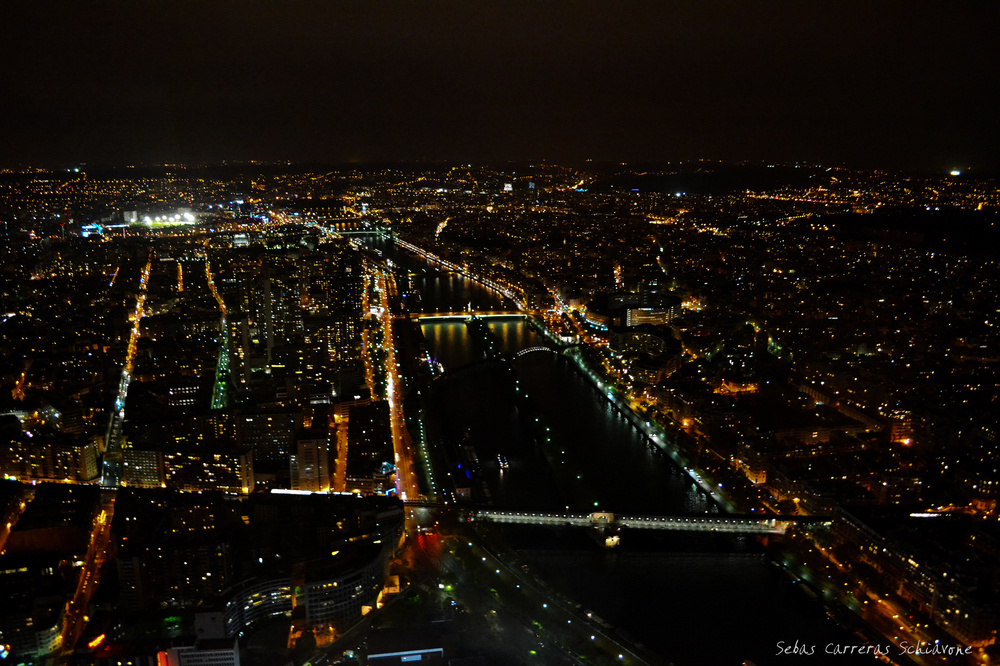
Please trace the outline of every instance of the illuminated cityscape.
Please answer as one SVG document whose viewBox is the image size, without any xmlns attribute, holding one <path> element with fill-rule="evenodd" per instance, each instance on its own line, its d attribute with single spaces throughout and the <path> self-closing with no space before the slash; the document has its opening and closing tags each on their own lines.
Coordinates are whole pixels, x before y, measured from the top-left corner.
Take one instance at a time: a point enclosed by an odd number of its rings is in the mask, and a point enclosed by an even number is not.
<svg viewBox="0 0 1000 666">
<path fill-rule="evenodd" d="M 855 664 L 990 666 L 1000 662 L 1000 172 L 999 3 L 670 0 L 508 0 L 69 3 L 11 0 L 0 6 L 0 476 L 0 666 L 314 666 L 423 663 L 456 666 L 849 666 Z"/>
<path fill-rule="evenodd" d="M 753 165 L 699 161 L 643 170 L 546 165 L 287 168 L 265 174 L 256 166 L 150 168 L 134 181 L 118 170 L 8 173 L 0 189 L 7 239 L 4 249 L 4 499 L 2 636 L 13 663 L 302 663 L 381 663 L 382 650 L 481 658 L 484 663 L 693 663 L 694 645 L 658 640 L 653 622 L 685 623 L 668 609 L 636 616 L 618 605 L 652 594 L 698 608 L 761 604 L 772 625 L 748 607 L 728 619 L 737 640 L 712 663 L 765 662 L 778 642 L 893 647 L 892 663 L 937 663 L 935 654 L 905 654 L 907 645 L 962 646 L 961 663 L 991 663 L 997 631 L 997 323 L 997 181 L 949 175 L 922 176 L 797 164 Z M 780 604 L 746 596 L 762 585 L 780 597 Z M 730 568 L 739 584 L 719 584 L 715 575 Z M 678 574 L 711 592 L 678 586 Z"/>
</svg>

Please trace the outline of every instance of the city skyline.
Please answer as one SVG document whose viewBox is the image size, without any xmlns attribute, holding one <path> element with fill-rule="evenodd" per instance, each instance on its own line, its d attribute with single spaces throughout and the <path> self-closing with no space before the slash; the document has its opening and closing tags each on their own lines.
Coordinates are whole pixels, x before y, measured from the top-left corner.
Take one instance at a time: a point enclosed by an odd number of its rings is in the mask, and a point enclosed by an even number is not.
<svg viewBox="0 0 1000 666">
<path fill-rule="evenodd" d="M 848 663 L 879 646 L 900 666 L 936 663 L 906 649 L 926 645 L 981 666 L 995 662 L 1000 600 L 998 425 L 997 180 L 946 174 L 920 176 L 809 165 L 697 163 L 660 169 L 409 165 L 325 168 L 258 166 L 7 172 L 0 181 L 0 303 L 0 526 L 0 649 L 19 663 L 145 666 L 149 663 L 361 663 L 401 649 L 497 663 L 585 661 L 602 664 L 785 663 L 795 646 Z"/>
</svg>

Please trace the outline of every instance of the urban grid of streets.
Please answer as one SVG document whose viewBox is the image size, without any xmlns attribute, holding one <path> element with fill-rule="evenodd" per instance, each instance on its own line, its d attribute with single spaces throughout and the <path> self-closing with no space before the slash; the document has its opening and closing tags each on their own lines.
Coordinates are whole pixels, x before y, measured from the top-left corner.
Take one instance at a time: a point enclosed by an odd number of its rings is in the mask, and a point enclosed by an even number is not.
<svg viewBox="0 0 1000 666">
<path fill-rule="evenodd" d="M 465 607 L 487 609 L 484 616 L 491 630 L 508 645 L 518 645 L 536 656 L 574 663 L 585 653 L 592 663 L 645 663 L 649 662 L 606 631 L 602 622 L 565 600 L 500 554 L 494 553 L 468 527 L 441 525 L 439 532 L 420 534 L 418 515 L 420 508 L 410 507 L 406 519 L 407 545 L 403 556 L 424 589 Z M 87 551 L 73 597 L 66 604 L 61 630 L 50 650 L 64 659 L 73 653 L 87 625 L 86 607 L 97 586 L 109 543 L 116 491 L 122 480 L 122 425 L 125 415 L 125 404 L 138 340 L 152 258 L 144 266 L 133 313 L 129 316 L 132 326 L 119 389 L 109 423 L 103 470 L 101 504 L 94 518 Z M 405 501 L 434 499 L 421 496 L 414 461 L 414 446 L 402 412 L 402 388 L 394 344 L 392 303 L 399 302 L 391 267 L 366 257 L 366 274 L 378 302 L 370 302 L 365 288 L 364 311 L 374 317 L 380 330 L 384 364 L 385 399 L 389 404 L 398 496 Z M 841 565 L 819 545 L 812 549 L 815 560 L 802 563 L 802 572 L 830 569 L 844 579 L 841 602 L 851 597 L 863 599 L 862 617 L 880 632 L 912 645 L 935 638 L 926 626 L 909 624 L 894 606 L 871 589 L 857 590 Z M 347 441 L 346 421 L 337 417 L 337 461 L 332 490 L 344 491 Z M 375 385 L 375 364 L 370 360 L 374 338 L 366 327 L 363 335 L 366 374 L 370 387 Z M 224 332 L 227 307 L 215 289 L 206 251 L 206 274 L 210 290 L 218 303 Z M 347 648 L 341 640 L 312 660 L 314 666 L 321 666 Z M 220 379 L 228 360 L 223 333 L 217 375 Z M 213 394 L 213 405 L 220 403 L 224 392 L 217 381 Z M 909 655 L 913 664 L 933 663 L 918 655 Z M 714 487 L 705 487 L 706 492 L 721 500 Z M 498 609 L 505 622 L 497 621 Z"/>
<path fill-rule="evenodd" d="M 512 632 L 500 642 L 520 646 L 528 654 L 573 662 L 575 653 L 590 652 L 595 663 L 646 663 L 637 655 L 606 631 L 597 620 L 581 615 L 567 600 L 560 600 L 554 592 L 483 545 L 474 543 L 475 534 L 468 530 L 458 530 L 453 534 L 437 533 L 419 534 L 418 508 L 407 509 L 406 527 L 407 539 L 404 561 L 422 572 L 422 587 L 444 596 L 444 583 L 433 584 L 432 580 L 455 579 L 447 591 L 448 599 L 459 599 L 465 608 L 496 605 L 485 615 L 494 632 Z M 129 318 L 132 325 L 120 383 L 108 429 L 102 475 L 101 505 L 93 520 L 89 541 L 73 597 L 66 604 L 60 633 L 51 646 L 51 652 L 63 661 L 73 654 L 89 620 L 85 610 L 97 588 L 102 567 L 106 561 L 116 493 L 122 479 L 122 432 L 126 401 L 140 330 L 152 261 L 151 255 L 142 271 L 135 307 Z M 366 289 L 363 305 L 374 316 L 382 333 L 382 349 L 385 355 L 385 400 L 389 403 L 391 432 L 396 466 L 396 494 L 404 501 L 421 499 L 414 459 L 413 442 L 405 424 L 402 407 L 402 387 L 394 346 L 392 301 L 398 294 L 391 268 L 370 260 L 366 262 L 368 275 L 379 302 L 369 304 Z M 338 463 L 334 473 L 333 491 L 344 490 L 347 435 L 346 421 L 337 420 Z M 215 407 L 225 392 L 219 381 L 228 362 L 225 337 L 223 333 L 212 401 Z M 228 308 L 216 290 L 206 252 L 206 275 L 208 287 L 219 306 L 223 332 Z M 364 355 L 368 382 L 373 385 L 371 349 L 365 348 Z M 341 644 L 337 643 L 323 658 L 311 660 L 317 666 L 334 657 Z M 429 543 L 438 539 L 449 546 L 428 556 Z M 366 331 L 363 339 L 367 345 L 375 338 Z"/>
</svg>

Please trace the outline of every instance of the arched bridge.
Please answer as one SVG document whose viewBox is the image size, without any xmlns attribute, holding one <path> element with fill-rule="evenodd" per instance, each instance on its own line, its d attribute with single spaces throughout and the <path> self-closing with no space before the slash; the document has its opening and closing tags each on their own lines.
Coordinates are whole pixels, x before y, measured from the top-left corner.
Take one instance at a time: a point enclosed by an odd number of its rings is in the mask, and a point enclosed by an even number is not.
<svg viewBox="0 0 1000 666">
<path fill-rule="evenodd" d="M 555 354 L 559 353 L 549 347 L 541 346 L 533 346 L 521 350 L 516 353 L 516 357 L 520 357 L 525 355 L 529 353 L 538 352 L 549 352 Z"/>
</svg>

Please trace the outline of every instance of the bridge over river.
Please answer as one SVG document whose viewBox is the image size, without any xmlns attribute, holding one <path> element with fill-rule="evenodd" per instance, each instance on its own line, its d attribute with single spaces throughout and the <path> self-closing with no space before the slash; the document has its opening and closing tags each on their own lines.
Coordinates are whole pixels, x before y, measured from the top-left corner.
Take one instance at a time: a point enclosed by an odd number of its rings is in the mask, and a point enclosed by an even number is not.
<svg viewBox="0 0 1000 666">
<path fill-rule="evenodd" d="M 764 517 L 754 515 L 724 514 L 661 516 L 630 515 L 599 512 L 589 514 L 569 513 L 544 513 L 474 509 L 469 512 L 469 520 L 512 524 L 562 526 L 566 525 L 582 527 L 621 527 L 631 529 L 662 530 L 696 532 L 724 532 L 744 534 L 783 534 L 792 523 L 829 523 L 833 519 L 822 516 L 791 516 L 775 515 Z"/>
<path fill-rule="evenodd" d="M 556 526 L 568 526 L 590 528 L 618 528 L 696 532 L 711 532 L 745 534 L 784 534 L 792 524 L 831 524 L 832 516 L 728 514 L 678 515 L 634 515 L 605 512 L 584 513 L 516 511 L 477 507 L 465 507 L 467 518 L 470 522 L 486 522 L 523 525 Z M 404 503 L 407 507 L 435 509 L 452 508 L 462 511 L 463 507 L 425 502 L 413 501 Z"/>
<path fill-rule="evenodd" d="M 409 314 L 409 318 L 423 321 L 426 320 L 445 321 L 452 320 L 468 320 L 474 318 L 499 318 L 528 317 L 529 313 L 513 310 L 477 310 L 475 311 L 441 312 L 414 312 Z"/>
</svg>

